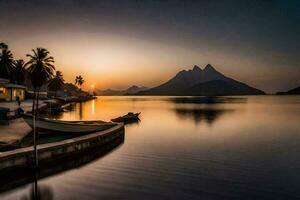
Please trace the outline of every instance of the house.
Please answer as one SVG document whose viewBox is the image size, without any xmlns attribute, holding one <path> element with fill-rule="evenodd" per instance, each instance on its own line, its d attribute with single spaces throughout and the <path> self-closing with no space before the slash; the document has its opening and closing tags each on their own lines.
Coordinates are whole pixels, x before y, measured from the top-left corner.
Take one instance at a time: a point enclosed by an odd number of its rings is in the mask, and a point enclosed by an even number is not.
<svg viewBox="0 0 300 200">
<path fill-rule="evenodd" d="M 25 99 L 25 95 L 26 87 L 22 85 L 15 84 L 9 83 L 9 80 L 0 78 L 0 101 L 15 101 L 18 96 L 21 101 L 22 101 Z"/>
</svg>

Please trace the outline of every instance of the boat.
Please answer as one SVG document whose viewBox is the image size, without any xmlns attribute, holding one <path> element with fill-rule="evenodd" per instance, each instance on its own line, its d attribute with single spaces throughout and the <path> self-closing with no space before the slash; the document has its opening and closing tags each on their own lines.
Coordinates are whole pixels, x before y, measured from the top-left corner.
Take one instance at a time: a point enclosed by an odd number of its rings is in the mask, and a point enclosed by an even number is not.
<svg viewBox="0 0 300 200">
<path fill-rule="evenodd" d="M 69 111 L 71 111 L 74 107 L 74 103 L 68 103 L 66 104 L 61 106 L 61 108 L 62 108 L 64 112 Z"/>
<path fill-rule="evenodd" d="M 136 113 L 128 112 L 129 113 L 123 116 L 112 119 L 110 120 L 113 122 L 125 122 L 123 123 L 134 121 L 138 121 L 139 119 L 139 117 L 140 113 Z"/>
<path fill-rule="evenodd" d="M 72 121 L 54 120 L 45 118 L 37 117 L 35 120 L 35 125 L 36 129 L 40 131 L 39 133 L 57 133 L 55 132 L 63 133 L 80 134 L 96 132 L 105 130 L 111 128 L 116 125 L 118 123 L 106 122 L 100 120 L 90 121 Z M 28 114 L 23 114 L 22 116 L 26 123 L 32 128 L 33 128 L 33 116 Z"/>
<path fill-rule="evenodd" d="M 9 125 L 8 116 L 8 112 L 9 114 L 10 110 L 9 108 L 1 107 L 0 108 L 0 125 Z"/>
<path fill-rule="evenodd" d="M 62 102 L 68 103 L 77 102 L 79 101 L 79 97 L 75 96 L 70 96 L 68 97 L 57 97 L 56 99 Z"/>
</svg>

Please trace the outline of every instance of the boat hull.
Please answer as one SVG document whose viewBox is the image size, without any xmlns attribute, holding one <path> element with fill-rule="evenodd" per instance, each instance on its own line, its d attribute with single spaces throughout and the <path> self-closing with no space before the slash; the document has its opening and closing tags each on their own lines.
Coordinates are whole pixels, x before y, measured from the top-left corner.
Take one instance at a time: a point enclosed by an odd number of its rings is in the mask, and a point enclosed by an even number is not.
<svg viewBox="0 0 300 200">
<path fill-rule="evenodd" d="M 50 133 L 49 132 L 53 133 L 57 132 L 62 133 L 66 133 L 79 134 L 96 132 L 105 130 L 110 128 L 116 125 L 116 123 L 104 122 L 100 122 L 100 120 L 97 124 L 96 121 L 90 122 L 92 123 L 86 122 L 82 122 L 78 121 L 74 122 L 70 121 L 70 122 L 56 120 L 52 120 L 40 118 L 36 118 L 35 123 L 35 128 L 46 133 Z M 28 125 L 32 128 L 33 128 L 34 124 L 32 115 L 23 115 L 23 118 Z"/>
</svg>

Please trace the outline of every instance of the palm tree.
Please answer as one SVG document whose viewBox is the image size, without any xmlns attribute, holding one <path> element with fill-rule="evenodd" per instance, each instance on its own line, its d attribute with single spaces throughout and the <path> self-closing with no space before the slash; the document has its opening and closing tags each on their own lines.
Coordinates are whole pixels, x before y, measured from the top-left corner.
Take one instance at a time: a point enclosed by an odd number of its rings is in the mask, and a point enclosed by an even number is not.
<svg viewBox="0 0 300 200">
<path fill-rule="evenodd" d="M 34 123 L 35 123 L 35 117 L 38 110 L 38 104 L 40 87 L 48 81 L 53 77 L 53 73 L 55 69 L 54 64 L 53 66 L 54 61 L 53 57 L 49 56 L 49 51 L 43 48 L 37 48 L 35 51 L 33 48 L 33 55 L 27 54 L 26 56 L 30 57 L 30 60 L 26 63 L 26 67 L 28 64 L 28 71 L 30 74 L 31 78 L 31 82 L 34 88 L 34 94 L 32 110 Z M 36 144 L 36 136 L 35 127 L 34 130 L 34 149 L 35 167 L 39 166 L 38 165 L 38 158 Z M 35 106 L 35 101 L 36 103 L 36 109 Z"/>
<path fill-rule="evenodd" d="M 14 64 L 13 55 L 9 49 L 8 51 L 8 46 L 4 43 L 0 43 L 0 48 L 1 52 L 0 55 L 0 78 L 2 78 L 9 79 L 12 83 L 14 80 L 14 76 L 13 78 L 14 72 Z"/>
<path fill-rule="evenodd" d="M 25 68 L 26 66 L 24 62 L 24 60 L 20 59 L 18 60 L 16 60 L 14 64 L 15 68 L 14 73 L 14 77 L 17 84 L 21 84 L 24 83 L 26 70 Z"/>
<path fill-rule="evenodd" d="M 80 121 L 82 118 L 82 106 L 81 91 L 82 91 L 81 86 L 83 85 L 84 81 L 83 77 L 80 75 L 78 76 L 76 76 L 75 81 L 75 85 L 78 85 L 80 88 L 80 95 L 79 93 L 80 97 L 80 102 L 79 107 L 80 105 L 79 109 Z"/>
<path fill-rule="evenodd" d="M 40 87 L 52 78 L 55 69 L 54 64 L 53 66 L 54 61 L 53 57 L 49 56 L 50 52 L 46 49 L 42 48 L 37 48 L 35 51 L 33 48 L 33 55 L 28 54 L 25 56 L 30 57 L 30 60 L 25 64 L 28 65 L 28 71 L 30 75 L 31 79 L 31 82 L 34 88 L 33 109 L 34 115 L 35 113 L 35 100 L 37 104 L 36 106 L 36 110 L 38 110 L 38 104 Z"/>
<path fill-rule="evenodd" d="M 57 90 L 60 90 L 64 84 L 64 81 L 63 76 L 61 71 L 56 71 L 56 74 L 54 78 L 50 80 L 49 85 L 48 83 L 48 88 L 50 91 L 54 91 L 55 93 L 55 95 L 54 95 L 56 98 L 56 94 Z"/>
<path fill-rule="evenodd" d="M 80 93 L 81 91 L 81 87 L 85 81 L 84 80 L 81 75 L 77 76 L 76 75 L 75 81 L 75 85 L 78 85 L 80 88 Z"/>
</svg>

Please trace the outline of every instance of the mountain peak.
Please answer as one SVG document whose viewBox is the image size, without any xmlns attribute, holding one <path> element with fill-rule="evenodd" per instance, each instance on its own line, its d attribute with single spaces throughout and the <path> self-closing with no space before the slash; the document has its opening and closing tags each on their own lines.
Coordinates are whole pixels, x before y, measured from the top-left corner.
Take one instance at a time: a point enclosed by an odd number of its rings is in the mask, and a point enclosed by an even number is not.
<svg viewBox="0 0 300 200">
<path fill-rule="evenodd" d="M 253 88 L 245 84 L 230 78 L 217 71 L 211 64 L 207 64 L 203 70 L 196 65 L 191 69 L 187 71 L 183 70 L 176 74 L 176 76 L 170 79 L 166 82 L 160 85 L 140 93 L 138 94 L 145 95 L 236 95 L 259 94 L 264 94 L 264 92 L 255 88 Z"/>
<path fill-rule="evenodd" d="M 205 71 L 210 70 L 215 70 L 213 66 L 211 64 L 207 64 L 205 68 L 204 69 Z"/>
<path fill-rule="evenodd" d="M 140 88 L 136 85 L 132 85 L 132 86 L 127 89 L 127 90 L 134 89 L 138 89 Z"/>
<path fill-rule="evenodd" d="M 201 68 L 199 66 L 195 65 L 194 64 L 193 71 L 201 71 Z"/>
</svg>

